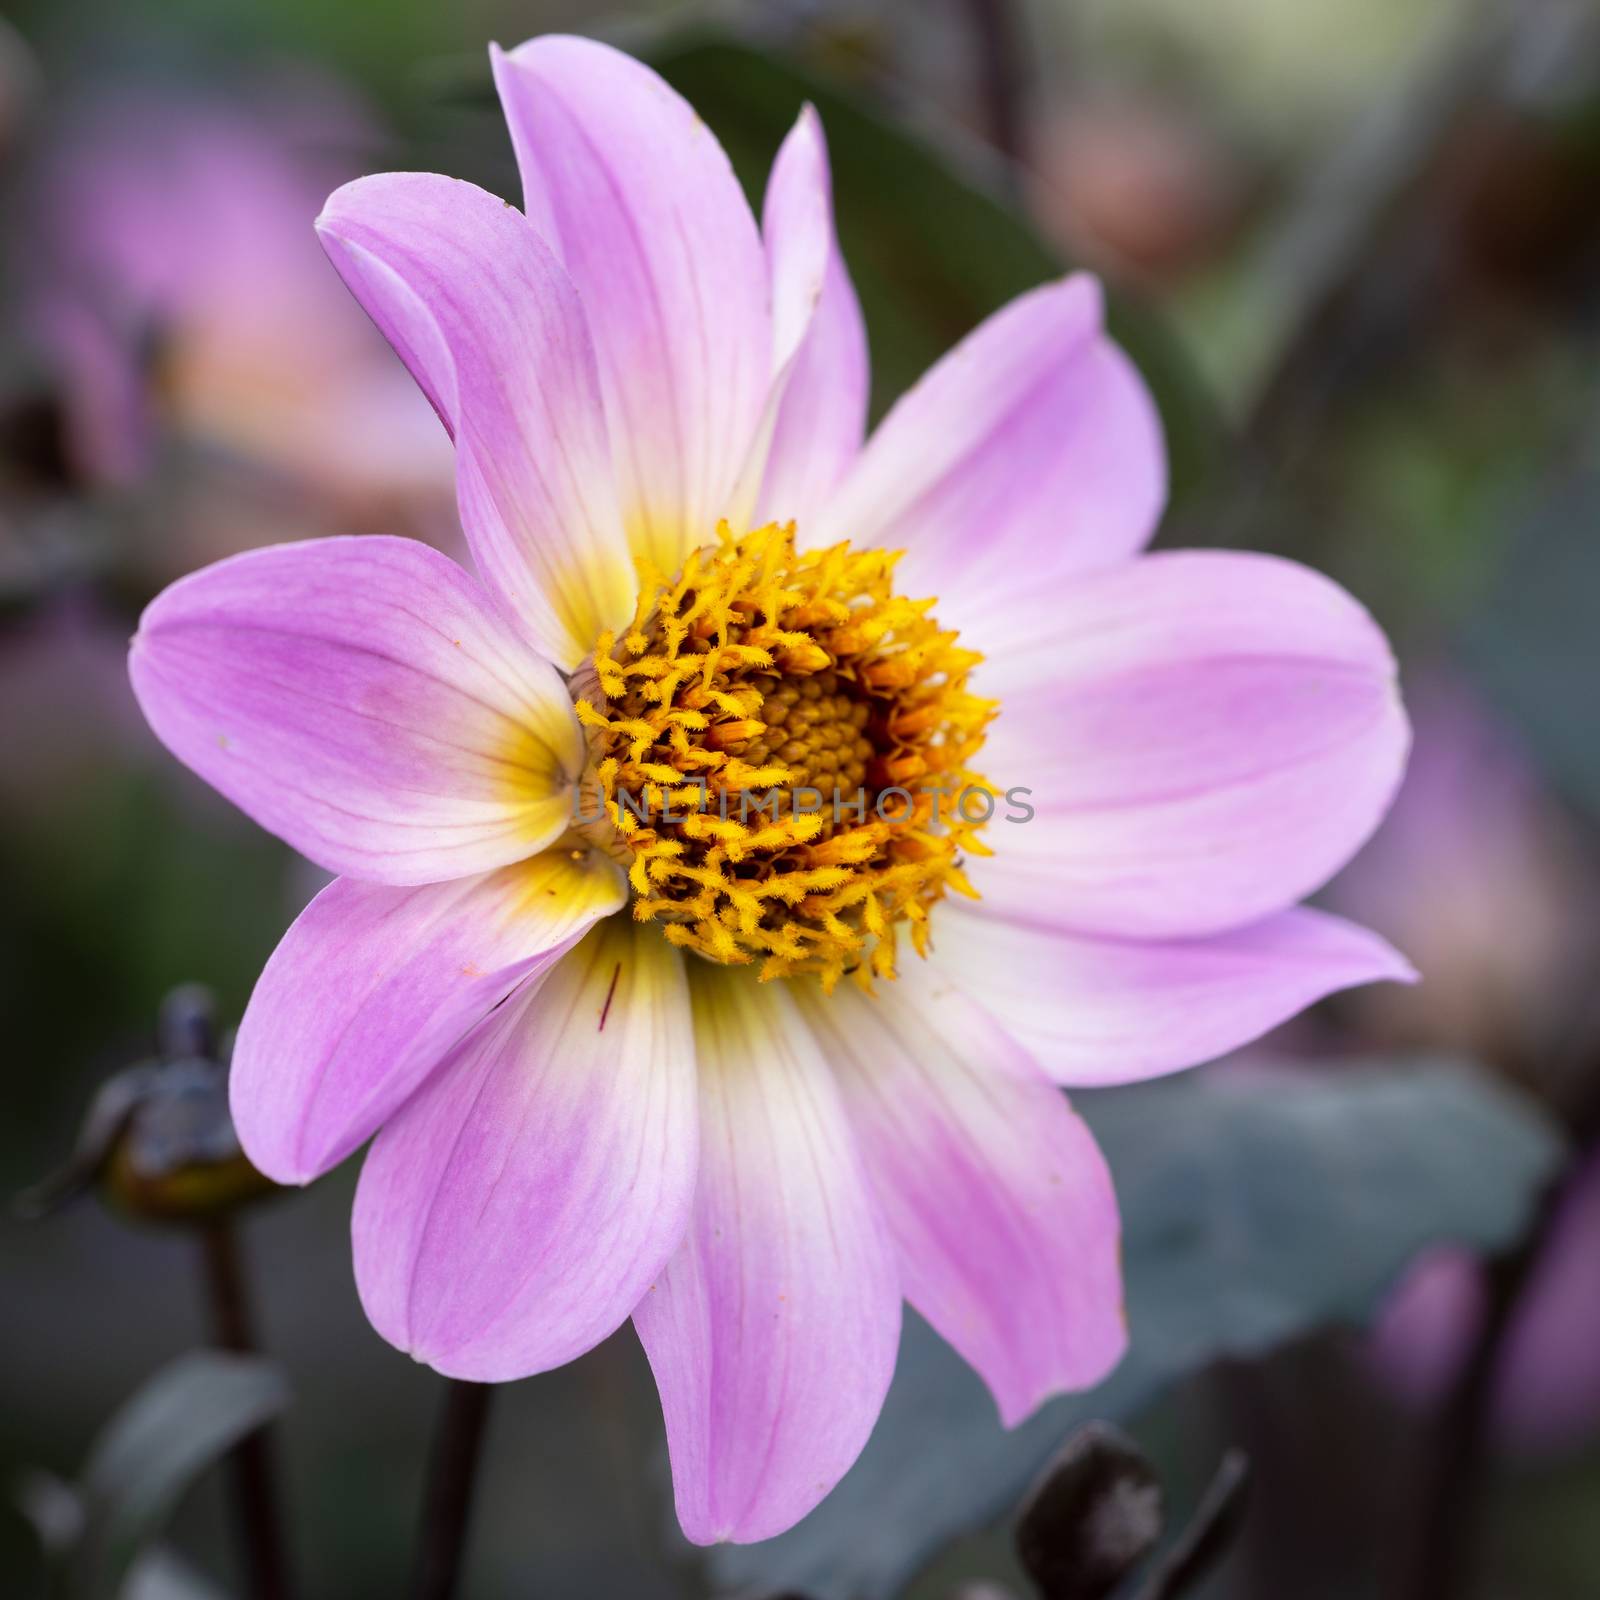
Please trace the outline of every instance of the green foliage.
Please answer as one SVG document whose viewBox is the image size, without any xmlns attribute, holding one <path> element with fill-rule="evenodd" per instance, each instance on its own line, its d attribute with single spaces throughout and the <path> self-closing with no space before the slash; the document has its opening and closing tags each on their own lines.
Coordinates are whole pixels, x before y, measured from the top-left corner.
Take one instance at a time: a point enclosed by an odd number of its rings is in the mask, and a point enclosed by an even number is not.
<svg viewBox="0 0 1600 1600">
<path fill-rule="evenodd" d="M 1600 577 L 1600 542 L 1596 539 L 1595 508 L 1600 487 L 1600 466 L 1593 459 L 1551 487 L 1523 516 L 1490 588 L 1491 597 L 1466 629 L 1467 654 L 1479 680 L 1531 748 L 1547 776 L 1593 818 L 1600 818 L 1600 741 L 1597 737 L 1593 687 L 1600 678 L 1600 631 L 1595 627 L 1594 598 Z"/>
<path fill-rule="evenodd" d="M 287 1406 L 288 1386 L 278 1366 L 259 1358 L 196 1350 L 171 1362 L 139 1389 L 109 1421 L 94 1442 L 75 1488 L 35 1473 L 26 1481 L 18 1498 L 46 1544 L 55 1579 L 53 1592 L 65 1600 L 200 1600 L 214 1592 L 155 1543 L 172 1511 L 195 1480 L 243 1439 Z"/>
</svg>

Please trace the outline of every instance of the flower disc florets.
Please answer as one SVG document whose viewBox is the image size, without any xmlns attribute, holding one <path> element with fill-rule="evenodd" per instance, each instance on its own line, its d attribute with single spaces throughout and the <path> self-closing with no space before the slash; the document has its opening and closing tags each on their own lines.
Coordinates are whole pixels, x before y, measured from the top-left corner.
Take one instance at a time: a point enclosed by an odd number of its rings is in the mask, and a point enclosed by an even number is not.
<svg viewBox="0 0 1600 1600">
<path fill-rule="evenodd" d="M 931 617 L 932 600 L 906 600 L 892 591 L 898 553 L 838 546 L 797 553 L 793 526 L 772 524 L 736 540 L 724 524 L 716 545 L 697 550 L 674 581 L 647 575 L 630 629 L 600 637 L 576 707 L 592 743 L 580 805 L 628 860 L 635 918 L 661 922 L 669 941 L 720 963 L 759 963 L 762 979 L 815 972 L 829 989 L 848 971 L 864 983 L 893 976 L 898 926 L 908 922 L 918 952 L 926 950 L 928 910 L 949 888 L 971 895 L 960 865 L 964 850 L 987 854 L 977 838 L 991 807 L 968 802 L 995 793 L 970 767 L 996 706 L 967 692 L 967 677 L 981 659 Z"/>
</svg>

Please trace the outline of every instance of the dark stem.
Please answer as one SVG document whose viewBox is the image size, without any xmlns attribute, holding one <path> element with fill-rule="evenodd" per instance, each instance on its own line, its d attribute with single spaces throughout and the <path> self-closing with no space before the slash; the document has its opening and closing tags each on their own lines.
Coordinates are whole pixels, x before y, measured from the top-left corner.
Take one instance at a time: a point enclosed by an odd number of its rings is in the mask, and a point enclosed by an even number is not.
<svg viewBox="0 0 1600 1600">
<path fill-rule="evenodd" d="M 493 1386 L 448 1379 L 430 1454 L 421 1534 L 411 1587 L 411 1600 L 449 1600 L 457 1593 Z"/>
<path fill-rule="evenodd" d="M 1028 156 L 1023 109 L 1023 77 L 1016 20 L 1009 0 L 965 0 L 976 44 L 980 78 L 979 89 L 985 113 L 988 138 L 1011 163 L 1022 165 Z"/>
<path fill-rule="evenodd" d="M 251 1600 L 289 1600 L 292 1591 L 268 1430 L 260 1429 L 239 1442 L 229 1456 L 229 1472 L 245 1591 Z M 201 1233 L 204 1272 L 215 1343 L 226 1350 L 249 1354 L 257 1351 L 237 1232 L 231 1221 L 225 1219 L 207 1226 Z"/>
<path fill-rule="evenodd" d="M 1466 1360 L 1435 1425 L 1431 1448 L 1433 1459 L 1425 1487 L 1420 1529 L 1412 1571 L 1403 1593 L 1415 1600 L 1456 1600 L 1467 1593 L 1489 1449 L 1493 1402 L 1504 1350 L 1517 1319 L 1524 1289 L 1533 1277 L 1547 1245 L 1558 1203 L 1554 1196 L 1542 1208 L 1539 1220 L 1521 1246 L 1487 1265 L 1485 1310 Z"/>
<path fill-rule="evenodd" d="M 1489 1261 L 1485 1270 L 1485 1307 L 1466 1360 L 1440 1411 L 1434 1430 L 1423 1484 L 1420 1529 L 1409 1570 L 1401 1574 L 1404 1600 L 1464 1600 L 1469 1588 L 1490 1453 L 1494 1400 L 1506 1349 L 1521 1314 L 1525 1294 L 1545 1258 L 1570 1194 L 1600 1147 L 1600 1064 L 1599 1060 L 1577 1077 L 1578 1096 L 1565 1119 L 1571 1134 L 1571 1153 L 1562 1175 L 1546 1190 L 1529 1230 L 1519 1245 Z"/>
<path fill-rule="evenodd" d="M 1250 1472 L 1249 1459 L 1238 1449 L 1227 1452 L 1186 1529 L 1137 1594 L 1134 1600 L 1178 1600 L 1200 1584 L 1230 1550 L 1243 1522 L 1248 1495 Z"/>
</svg>

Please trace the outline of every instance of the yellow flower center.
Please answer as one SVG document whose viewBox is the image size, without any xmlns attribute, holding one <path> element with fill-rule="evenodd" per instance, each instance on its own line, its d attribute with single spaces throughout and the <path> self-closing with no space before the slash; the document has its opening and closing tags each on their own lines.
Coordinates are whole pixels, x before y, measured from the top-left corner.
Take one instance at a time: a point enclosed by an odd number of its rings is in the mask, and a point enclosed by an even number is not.
<svg viewBox="0 0 1600 1600">
<path fill-rule="evenodd" d="M 668 941 L 719 963 L 758 963 L 761 979 L 814 972 L 830 990 L 848 972 L 864 984 L 894 976 L 898 930 L 907 924 L 916 950 L 926 953 L 928 911 L 950 889 L 973 895 L 960 867 L 964 851 L 988 854 L 977 838 L 992 808 L 994 788 L 969 768 L 997 706 L 968 692 L 967 679 L 981 658 L 931 618 L 932 600 L 908 600 L 892 590 L 898 553 L 835 547 L 798 553 L 792 525 L 769 525 L 736 539 L 723 524 L 716 544 L 697 550 L 672 582 L 646 572 L 633 622 L 621 638 L 606 632 L 575 681 L 576 711 L 590 734 L 590 759 L 579 796 L 580 813 L 628 867 L 636 919 L 661 923 Z"/>
</svg>

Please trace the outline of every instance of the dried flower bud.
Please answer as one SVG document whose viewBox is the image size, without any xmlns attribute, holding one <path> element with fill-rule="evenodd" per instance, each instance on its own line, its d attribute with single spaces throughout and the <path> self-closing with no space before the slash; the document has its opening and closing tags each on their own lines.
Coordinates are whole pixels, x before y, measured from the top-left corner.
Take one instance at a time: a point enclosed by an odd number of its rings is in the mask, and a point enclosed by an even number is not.
<svg viewBox="0 0 1600 1600">
<path fill-rule="evenodd" d="M 160 1057 L 120 1072 L 105 1083 L 92 1100 L 71 1158 L 61 1170 L 17 1198 L 17 1207 L 25 1216 L 43 1216 L 93 1188 L 129 1215 L 158 1222 L 201 1225 L 278 1188 L 251 1165 L 241 1148 L 229 1114 L 225 1054 L 219 1050 L 213 1003 L 207 991 L 188 984 L 171 992 L 163 1003 L 158 1028 Z"/>
<path fill-rule="evenodd" d="M 1091 1423 L 1074 1432 L 1026 1500 L 1015 1532 L 1018 1557 L 1044 1600 L 1105 1600 L 1157 1545 L 1163 1529 L 1162 1490 L 1152 1465 L 1125 1434 L 1106 1423 Z"/>
</svg>

